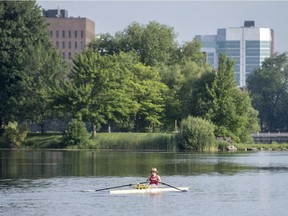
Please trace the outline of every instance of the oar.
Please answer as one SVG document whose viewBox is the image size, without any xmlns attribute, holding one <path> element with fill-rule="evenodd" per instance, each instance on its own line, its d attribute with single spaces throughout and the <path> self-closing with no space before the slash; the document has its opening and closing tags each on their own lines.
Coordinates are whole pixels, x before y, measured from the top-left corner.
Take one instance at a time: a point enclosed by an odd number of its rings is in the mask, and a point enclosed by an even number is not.
<svg viewBox="0 0 288 216">
<path fill-rule="evenodd" d="M 130 186 L 134 185 L 132 184 L 126 184 L 128 185 L 123 185 L 112 187 L 105 188 L 94 190 L 83 190 L 83 192 L 96 192 L 106 190 L 118 188 Z M 137 183 L 140 184 L 147 183 L 145 182 L 139 182 L 141 183 Z"/>
<path fill-rule="evenodd" d="M 173 186 L 165 183 L 163 182 L 158 182 L 169 187 L 173 188 L 182 192 L 187 192 L 188 190 L 183 189 L 183 190 L 179 188 Z"/>
<path fill-rule="evenodd" d="M 132 186 L 132 184 L 126 184 L 128 185 L 123 185 L 112 187 L 105 188 L 94 190 L 96 192 L 106 190 L 118 188 L 130 186 Z"/>
</svg>

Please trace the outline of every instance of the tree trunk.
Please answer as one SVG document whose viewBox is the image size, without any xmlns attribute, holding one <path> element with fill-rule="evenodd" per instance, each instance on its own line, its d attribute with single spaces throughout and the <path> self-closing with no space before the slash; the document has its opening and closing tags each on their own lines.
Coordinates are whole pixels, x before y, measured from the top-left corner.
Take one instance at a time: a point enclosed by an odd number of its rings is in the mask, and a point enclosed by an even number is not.
<svg viewBox="0 0 288 216">
<path fill-rule="evenodd" d="M 93 140 L 96 136 L 96 125 L 94 124 L 92 124 L 92 138 Z"/>
<path fill-rule="evenodd" d="M 108 133 L 111 133 L 111 129 L 110 122 L 108 124 Z"/>
<path fill-rule="evenodd" d="M 0 129 L 4 129 L 4 122 L 2 117 L 0 117 Z"/>
<path fill-rule="evenodd" d="M 44 128 L 45 124 L 46 123 L 41 123 L 40 126 L 41 133 L 44 133 L 45 131 L 45 126 Z"/>
<path fill-rule="evenodd" d="M 177 120 L 175 120 L 174 125 L 174 129 L 176 134 L 178 131 Z"/>
<path fill-rule="evenodd" d="M 136 115 L 135 128 L 135 132 L 138 132 L 139 130 L 139 117 L 140 119 L 138 112 Z"/>
</svg>

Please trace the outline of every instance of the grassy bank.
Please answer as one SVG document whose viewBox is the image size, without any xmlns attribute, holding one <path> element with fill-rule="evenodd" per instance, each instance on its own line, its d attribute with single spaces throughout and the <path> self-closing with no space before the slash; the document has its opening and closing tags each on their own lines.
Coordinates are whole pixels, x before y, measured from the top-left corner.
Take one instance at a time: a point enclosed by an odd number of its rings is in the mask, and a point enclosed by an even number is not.
<svg viewBox="0 0 288 216">
<path fill-rule="evenodd" d="M 101 149 L 138 149 L 151 150 L 176 151 L 176 143 L 173 134 L 161 133 L 98 133 L 96 139 L 92 140 L 93 145 L 97 145 Z"/>
<path fill-rule="evenodd" d="M 176 151 L 176 143 L 174 138 L 174 134 L 162 133 L 98 133 L 95 139 L 91 140 L 88 144 L 80 146 L 71 146 L 67 148 L 76 149 L 110 149 L 114 150 L 118 149 L 145 150 L 171 151 Z M 62 134 L 47 134 L 29 134 L 26 139 L 23 145 L 24 148 L 37 148 L 41 149 L 54 148 L 61 148 L 62 144 L 61 143 Z"/>
<path fill-rule="evenodd" d="M 27 137 L 22 146 L 25 148 L 41 149 L 50 148 L 61 148 L 62 134 L 60 133 L 42 133 L 44 134 L 38 133 L 29 133 Z"/>
<path fill-rule="evenodd" d="M 165 151 L 177 151 L 177 147 L 175 139 L 174 134 L 170 133 L 98 133 L 95 139 L 90 140 L 89 144 L 81 146 L 77 146 L 67 147 L 70 149 L 100 149 L 123 150 L 142 150 Z M 62 135 L 58 133 L 47 133 L 43 134 L 36 133 L 32 134 L 29 134 L 26 139 L 21 148 L 32 149 L 58 149 L 63 148 L 61 143 Z M 281 150 L 288 150 L 288 144 L 283 144 L 273 143 L 271 144 L 233 144 L 239 151 L 260 150 L 272 150 L 276 151 Z M 214 150 L 220 149 L 223 150 L 230 144 L 226 143 L 216 143 Z M 0 139 L 1 142 L 1 136 Z"/>
</svg>

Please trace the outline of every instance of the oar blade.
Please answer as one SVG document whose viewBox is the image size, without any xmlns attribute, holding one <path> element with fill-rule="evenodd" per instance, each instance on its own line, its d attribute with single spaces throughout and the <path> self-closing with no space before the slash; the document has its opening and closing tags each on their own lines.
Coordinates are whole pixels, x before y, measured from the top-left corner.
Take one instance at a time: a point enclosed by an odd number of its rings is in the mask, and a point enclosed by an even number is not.
<svg viewBox="0 0 288 216">
<path fill-rule="evenodd" d="M 181 189 L 176 187 L 163 182 L 158 182 L 160 183 L 167 186 L 175 189 L 182 192 L 187 192 L 189 191 L 185 189 Z"/>
</svg>

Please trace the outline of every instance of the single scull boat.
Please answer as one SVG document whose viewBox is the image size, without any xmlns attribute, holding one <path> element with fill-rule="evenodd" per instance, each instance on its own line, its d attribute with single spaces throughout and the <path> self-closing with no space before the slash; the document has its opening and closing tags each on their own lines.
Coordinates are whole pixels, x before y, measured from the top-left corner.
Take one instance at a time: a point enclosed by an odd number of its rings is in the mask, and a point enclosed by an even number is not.
<svg viewBox="0 0 288 216">
<path fill-rule="evenodd" d="M 143 194 L 145 193 L 156 194 L 164 192 L 179 192 L 188 191 L 189 187 L 178 187 L 178 189 L 166 187 L 153 187 L 151 188 L 138 189 L 136 188 L 127 189 L 115 190 L 106 190 L 111 194 Z M 95 190 L 83 190 L 83 192 L 95 192 Z"/>
<path fill-rule="evenodd" d="M 145 193 L 156 194 L 164 192 L 180 192 L 181 189 L 183 191 L 188 191 L 189 187 L 179 187 L 180 191 L 174 188 L 158 187 L 151 188 L 139 189 L 121 190 L 110 190 L 109 193 L 112 194 L 138 194 Z"/>
</svg>

